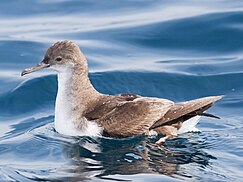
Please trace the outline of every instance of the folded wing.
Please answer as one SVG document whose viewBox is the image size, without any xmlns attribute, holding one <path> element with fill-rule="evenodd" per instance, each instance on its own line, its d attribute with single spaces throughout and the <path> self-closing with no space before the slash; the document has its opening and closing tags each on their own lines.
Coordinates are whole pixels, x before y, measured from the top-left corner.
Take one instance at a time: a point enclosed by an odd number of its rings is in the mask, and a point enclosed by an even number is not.
<svg viewBox="0 0 243 182">
<path fill-rule="evenodd" d="M 152 98 L 142 97 L 136 97 L 135 99 L 127 101 L 121 101 L 121 99 L 114 98 L 106 101 L 103 105 L 99 106 L 91 112 L 86 114 L 86 118 L 90 120 L 96 120 L 94 121 L 104 128 L 103 135 L 114 137 L 127 137 L 142 134 L 148 133 L 150 127 L 157 121 L 165 115 L 165 114 L 174 104 L 173 102 L 165 99 Z M 93 113 L 93 115 L 89 113 Z M 96 114 L 99 113 L 99 115 Z"/>
<path fill-rule="evenodd" d="M 193 100 L 185 102 L 175 103 L 161 119 L 154 123 L 150 129 L 154 129 L 158 127 L 166 125 L 170 125 L 180 121 L 180 122 L 184 122 L 184 121 L 189 119 L 194 116 L 199 115 L 203 115 L 212 117 L 216 117 L 215 116 L 208 114 L 205 113 L 205 115 L 203 112 L 213 105 L 216 101 L 222 98 L 222 96 L 212 96 L 210 97 L 206 97 Z"/>
</svg>

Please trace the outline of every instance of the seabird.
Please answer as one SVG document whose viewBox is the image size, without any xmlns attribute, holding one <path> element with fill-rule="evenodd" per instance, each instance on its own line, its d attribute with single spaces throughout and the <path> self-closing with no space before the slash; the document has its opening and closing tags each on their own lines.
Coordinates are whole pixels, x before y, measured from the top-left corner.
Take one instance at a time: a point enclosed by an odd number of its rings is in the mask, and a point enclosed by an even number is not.
<svg viewBox="0 0 243 182">
<path fill-rule="evenodd" d="M 104 136 L 120 138 L 139 135 L 162 134 L 166 136 L 157 141 L 158 145 L 168 139 L 176 138 L 178 134 L 191 131 L 199 131 L 195 127 L 200 116 L 205 116 L 217 118 L 219 117 L 204 112 L 209 108 L 218 100 L 223 96 L 216 96 L 206 97 L 184 102 L 176 103 L 167 99 L 151 97 L 144 97 L 139 95 L 131 94 L 108 95 L 100 93 L 94 88 L 89 79 L 88 74 L 88 64 L 85 56 L 81 51 L 78 45 L 70 41 L 65 40 L 57 42 L 48 49 L 42 61 L 34 67 L 24 69 L 20 76 L 45 68 L 50 68 L 57 71 L 58 75 L 58 89 L 55 106 L 55 116 L 54 123 L 56 131 L 61 134 L 73 136 Z"/>
</svg>

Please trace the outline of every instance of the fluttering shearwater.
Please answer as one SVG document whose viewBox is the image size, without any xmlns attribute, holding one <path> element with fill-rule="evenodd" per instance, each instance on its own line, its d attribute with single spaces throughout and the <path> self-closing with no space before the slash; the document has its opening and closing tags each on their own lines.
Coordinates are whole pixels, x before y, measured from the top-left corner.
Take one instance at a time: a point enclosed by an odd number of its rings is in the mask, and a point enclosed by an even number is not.
<svg viewBox="0 0 243 182">
<path fill-rule="evenodd" d="M 56 131 L 61 134 L 73 136 L 104 136 L 120 138 L 138 135 L 162 134 L 166 136 L 156 142 L 161 143 L 168 139 L 172 139 L 181 133 L 199 130 L 195 127 L 200 116 L 205 116 L 217 118 L 219 117 L 204 112 L 214 104 L 218 100 L 223 96 L 216 96 L 206 97 L 184 102 L 176 103 L 167 99 L 150 97 L 143 97 L 139 95 L 132 94 L 106 95 L 98 92 L 91 83 L 88 76 L 88 64 L 85 56 L 81 51 L 78 45 L 70 41 L 65 40 L 57 42 L 48 49 L 43 60 L 34 67 L 24 69 L 21 74 L 22 76 L 35 71 L 45 68 L 50 68 L 57 71 L 58 75 L 58 89 L 55 107 L 55 118 L 54 122 Z"/>
</svg>

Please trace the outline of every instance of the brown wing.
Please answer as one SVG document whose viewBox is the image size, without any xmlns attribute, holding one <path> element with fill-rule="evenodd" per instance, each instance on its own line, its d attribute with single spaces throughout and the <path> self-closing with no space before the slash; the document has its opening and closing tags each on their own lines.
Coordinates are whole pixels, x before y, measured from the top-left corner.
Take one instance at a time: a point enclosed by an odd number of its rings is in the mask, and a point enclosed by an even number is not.
<svg viewBox="0 0 243 182">
<path fill-rule="evenodd" d="M 148 132 L 150 127 L 158 120 L 163 117 L 164 114 L 172 107 L 174 103 L 170 101 L 165 99 L 149 98 L 143 97 L 139 97 L 130 101 L 119 101 L 119 99 L 114 97 L 107 101 L 107 106 L 105 103 L 96 108 L 92 113 L 99 112 L 98 116 L 96 113 L 95 117 L 90 117 L 91 113 L 86 114 L 88 120 L 89 119 L 94 118 L 96 123 L 97 123 L 104 128 L 104 135 L 115 137 L 125 137 L 137 135 L 144 134 Z M 111 106 L 110 103 L 114 103 Z M 109 107 L 109 109 L 106 108 Z"/>
<path fill-rule="evenodd" d="M 191 113 L 194 111 L 200 110 L 202 108 L 208 109 L 212 104 L 218 100 L 222 98 L 222 96 L 213 96 L 209 97 L 206 97 L 193 100 L 185 102 L 177 103 L 172 107 L 171 107 L 165 115 L 159 120 L 155 123 L 153 125 L 150 129 L 153 129 L 177 119 L 183 116 Z M 209 107 L 207 107 L 208 105 Z"/>
<path fill-rule="evenodd" d="M 128 101 L 133 101 L 133 100 L 141 97 L 141 96 L 133 94 L 119 94 L 121 95 L 111 96 L 106 95 L 101 99 L 100 99 L 94 108 L 90 111 L 85 114 L 85 117 L 89 120 L 94 120 L 98 119 L 102 117 L 113 110 L 115 108 L 119 105 L 123 104 Z"/>
</svg>

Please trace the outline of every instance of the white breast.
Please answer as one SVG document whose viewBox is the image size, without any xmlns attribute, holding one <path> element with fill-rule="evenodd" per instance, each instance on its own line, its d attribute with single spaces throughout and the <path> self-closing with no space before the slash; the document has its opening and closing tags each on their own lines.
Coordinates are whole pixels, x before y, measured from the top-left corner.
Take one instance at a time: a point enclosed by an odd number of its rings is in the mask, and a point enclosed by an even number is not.
<svg viewBox="0 0 243 182">
<path fill-rule="evenodd" d="M 54 123 L 56 131 L 61 134 L 72 136 L 97 136 L 101 135 L 102 129 L 94 122 L 89 121 L 84 118 L 82 120 L 83 123 L 82 127 L 77 128 L 74 123 L 82 122 L 80 121 L 74 121 L 75 116 L 73 115 L 71 105 L 74 100 L 76 99 L 72 99 L 71 94 L 70 96 L 71 92 L 72 70 L 66 71 L 61 70 L 60 72 L 58 69 L 58 91 L 56 99 L 55 110 L 55 119 Z"/>
</svg>

